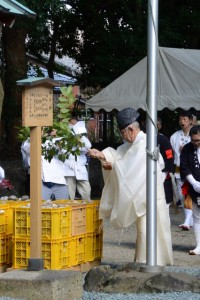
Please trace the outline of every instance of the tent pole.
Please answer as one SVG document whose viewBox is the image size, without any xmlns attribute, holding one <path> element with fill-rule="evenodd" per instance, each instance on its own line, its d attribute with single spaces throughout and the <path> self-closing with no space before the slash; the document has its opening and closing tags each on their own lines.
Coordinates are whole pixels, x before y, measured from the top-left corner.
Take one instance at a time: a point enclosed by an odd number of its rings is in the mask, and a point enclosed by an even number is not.
<svg viewBox="0 0 200 300">
<path fill-rule="evenodd" d="M 148 30 L 147 53 L 147 150 L 150 154 L 147 153 L 147 171 L 146 175 L 147 185 L 147 220 L 146 224 L 147 228 L 146 247 L 147 251 L 146 256 L 146 266 L 141 267 L 141 271 L 148 272 L 160 272 L 162 268 L 159 266 L 157 266 L 157 209 L 156 205 L 157 199 L 157 161 L 152 158 L 151 154 L 154 154 L 157 146 L 157 132 L 156 128 L 157 120 L 157 106 L 156 102 L 157 92 L 157 71 L 158 49 L 158 0 L 148 0 Z"/>
</svg>

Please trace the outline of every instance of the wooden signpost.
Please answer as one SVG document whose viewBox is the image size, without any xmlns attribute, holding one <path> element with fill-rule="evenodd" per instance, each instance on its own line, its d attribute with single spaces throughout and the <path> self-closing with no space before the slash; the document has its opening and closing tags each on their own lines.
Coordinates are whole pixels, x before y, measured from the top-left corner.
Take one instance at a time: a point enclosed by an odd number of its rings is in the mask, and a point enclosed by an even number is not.
<svg viewBox="0 0 200 300">
<path fill-rule="evenodd" d="M 41 127 L 46 126 L 53 126 L 53 86 L 60 86 L 59 82 L 49 78 L 39 77 L 35 78 L 29 78 L 17 81 L 17 85 L 24 87 L 22 94 L 22 126 L 30 127 L 30 201 L 31 205 L 30 210 L 30 257 L 28 263 L 28 270 L 33 271 L 38 271 L 43 269 L 43 262 L 41 250 L 41 245 L 42 241 L 41 236 L 41 202 L 42 198 L 41 187 Z"/>
</svg>

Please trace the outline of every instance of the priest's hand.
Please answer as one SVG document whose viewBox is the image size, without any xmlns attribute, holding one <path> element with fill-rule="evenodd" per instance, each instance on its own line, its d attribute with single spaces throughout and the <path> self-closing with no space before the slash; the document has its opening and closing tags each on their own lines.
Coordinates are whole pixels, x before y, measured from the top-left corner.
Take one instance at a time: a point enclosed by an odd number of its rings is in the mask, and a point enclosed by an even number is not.
<svg viewBox="0 0 200 300">
<path fill-rule="evenodd" d="M 106 161 L 101 161 L 102 167 L 104 170 L 112 170 L 112 164 L 110 162 Z"/>
<path fill-rule="evenodd" d="M 93 158 L 97 158 L 101 160 L 105 160 L 105 158 L 104 154 L 100 151 L 94 148 L 92 149 L 90 149 L 87 153 L 89 156 Z"/>
</svg>

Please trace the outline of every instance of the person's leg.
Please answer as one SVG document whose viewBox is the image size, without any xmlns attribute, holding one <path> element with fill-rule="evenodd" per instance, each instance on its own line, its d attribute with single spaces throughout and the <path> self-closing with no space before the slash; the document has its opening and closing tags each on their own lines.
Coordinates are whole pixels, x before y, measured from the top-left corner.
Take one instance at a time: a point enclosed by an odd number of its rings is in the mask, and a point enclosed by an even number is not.
<svg viewBox="0 0 200 300">
<path fill-rule="evenodd" d="M 171 178 L 166 178 L 168 179 L 165 179 L 164 183 L 164 187 L 166 202 L 167 204 L 171 204 L 173 201 L 173 190 Z"/>
<path fill-rule="evenodd" d="M 184 208 L 185 218 L 185 220 L 183 224 L 182 224 L 178 226 L 184 230 L 189 230 L 191 225 L 192 227 L 193 225 L 193 214 L 191 209 Z"/>
<path fill-rule="evenodd" d="M 183 196 L 182 191 L 182 186 L 184 182 L 180 179 L 176 179 L 178 192 L 179 196 L 179 198 L 181 201 L 183 208 L 185 216 L 185 220 L 184 220 L 183 224 L 182 224 L 178 226 L 184 230 L 189 230 L 191 225 L 192 227 L 193 225 L 193 223 L 192 210 L 184 208 L 184 204 L 185 196 Z"/>
<path fill-rule="evenodd" d="M 66 185 L 60 184 L 55 184 L 52 188 L 52 192 L 55 196 L 55 200 L 62 199 L 69 199 L 69 195 L 68 188 Z"/>
<path fill-rule="evenodd" d="M 184 207 L 184 200 L 185 198 L 182 193 L 182 186 L 184 182 L 179 178 L 176 178 L 176 182 L 178 193 L 179 201 L 180 199 L 182 207 Z"/>
<path fill-rule="evenodd" d="M 52 192 L 52 189 L 47 187 L 47 186 L 43 184 L 43 181 L 42 183 L 42 200 L 49 200 L 51 196 Z"/>
<path fill-rule="evenodd" d="M 167 178 L 166 180 L 165 178 L 164 185 L 164 189 L 166 201 L 166 203 L 168 211 L 169 213 L 169 208 L 170 206 L 173 202 L 173 191 L 172 182 L 171 178 Z"/>
<path fill-rule="evenodd" d="M 182 224 L 178 226 L 184 230 L 189 230 L 193 225 L 193 219 L 192 204 L 192 200 L 190 196 L 191 195 L 187 195 L 187 197 L 186 197 L 184 206 L 185 220 L 183 224 Z"/>
<path fill-rule="evenodd" d="M 71 177 L 72 176 L 68 177 L 65 177 L 67 185 L 66 187 L 66 189 L 68 185 L 68 189 L 70 200 L 74 200 L 75 199 L 76 187 L 76 178 L 75 176 Z"/>
<path fill-rule="evenodd" d="M 192 208 L 193 214 L 193 228 L 196 240 L 196 248 L 192 250 L 189 251 L 189 254 L 192 255 L 200 255 L 200 207 L 199 207 L 193 202 Z"/>
<path fill-rule="evenodd" d="M 77 180 L 77 189 L 80 194 L 82 198 L 82 200 L 86 200 L 90 201 L 91 199 L 91 187 L 89 181 Z"/>
</svg>

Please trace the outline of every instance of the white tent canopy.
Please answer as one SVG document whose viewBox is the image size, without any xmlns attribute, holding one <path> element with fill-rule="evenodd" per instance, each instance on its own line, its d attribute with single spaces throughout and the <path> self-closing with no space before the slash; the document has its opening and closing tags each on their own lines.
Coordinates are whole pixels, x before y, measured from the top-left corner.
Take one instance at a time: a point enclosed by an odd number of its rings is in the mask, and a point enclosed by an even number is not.
<svg viewBox="0 0 200 300">
<path fill-rule="evenodd" d="M 166 108 L 173 110 L 180 107 L 186 110 L 192 107 L 200 111 L 200 50 L 168 48 L 159 47 L 158 56 L 158 80 L 157 103 L 157 111 Z M 137 110 L 140 108 L 146 110 L 147 84 L 147 56 L 126 72 L 86 102 L 86 107 L 96 111 L 103 109 L 107 111 L 111 111 L 114 109 L 120 110 L 127 107 L 131 107 Z"/>
</svg>

